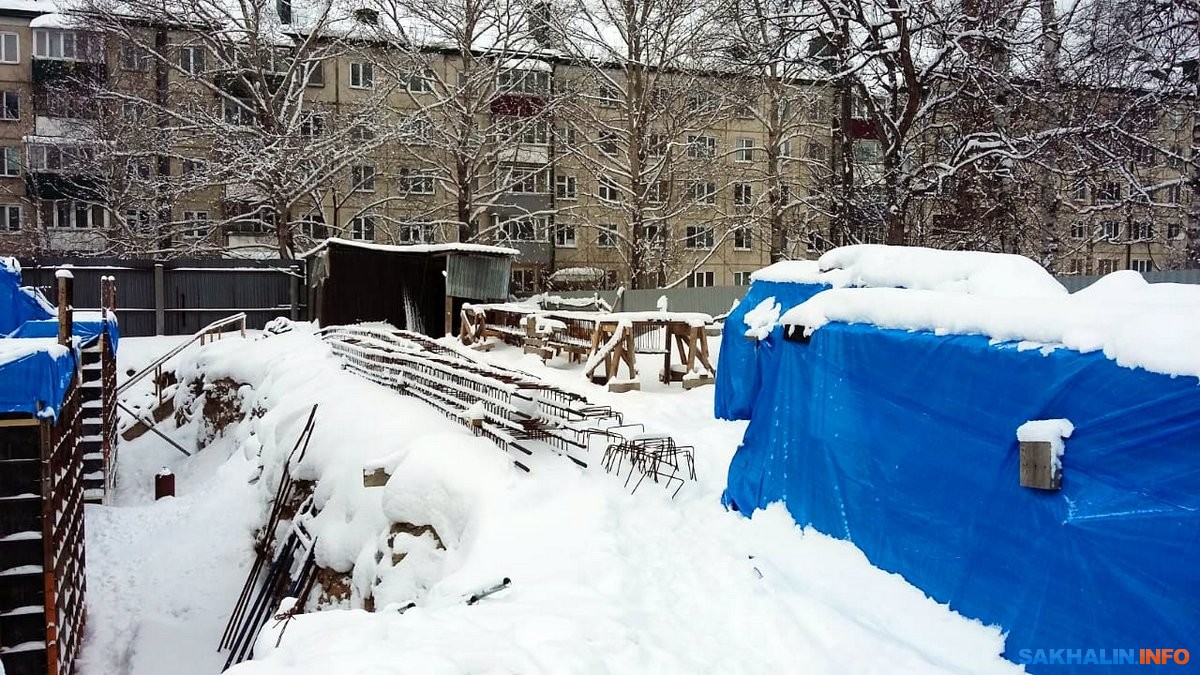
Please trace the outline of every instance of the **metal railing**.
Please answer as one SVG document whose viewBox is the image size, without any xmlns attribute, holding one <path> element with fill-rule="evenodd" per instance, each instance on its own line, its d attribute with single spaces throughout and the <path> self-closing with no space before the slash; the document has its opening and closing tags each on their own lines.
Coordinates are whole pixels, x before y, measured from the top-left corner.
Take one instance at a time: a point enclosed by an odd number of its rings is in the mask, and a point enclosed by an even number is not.
<svg viewBox="0 0 1200 675">
<path fill-rule="evenodd" d="M 202 346 L 208 336 L 215 335 L 218 340 L 227 326 L 237 325 L 242 337 L 245 336 L 246 313 L 240 312 L 228 317 L 212 322 L 192 335 L 190 339 L 176 347 L 157 359 L 141 371 L 132 376 L 116 389 L 118 397 L 123 394 L 153 371 L 157 398 L 160 403 L 163 386 L 161 381 L 162 367 L 165 363 L 198 340 Z"/>
</svg>

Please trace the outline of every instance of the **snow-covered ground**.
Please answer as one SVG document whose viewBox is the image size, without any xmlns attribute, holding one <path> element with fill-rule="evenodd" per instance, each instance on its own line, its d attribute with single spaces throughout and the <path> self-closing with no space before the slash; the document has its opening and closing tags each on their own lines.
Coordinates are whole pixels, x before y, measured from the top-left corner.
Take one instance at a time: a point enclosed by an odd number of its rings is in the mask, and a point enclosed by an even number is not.
<svg viewBox="0 0 1200 675">
<path fill-rule="evenodd" d="M 712 419 L 712 386 L 686 392 L 654 382 L 659 362 L 641 358 L 643 391 L 615 395 L 583 381 L 579 365 L 542 361 L 503 346 L 484 357 L 577 391 L 696 448 L 698 482 L 686 485 L 675 500 L 652 484 L 631 495 L 620 479 L 555 458 L 538 462 L 531 475 L 515 470 L 500 451 L 424 405 L 341 371 L 322 342 L 299 331 L 256 341 L 226 340 L 180 356 L 183 376 L 200 373 L 243 381 L 243 409 L 259 408 L 265 412 L 237 425 L 189 459 L 149 434 L 120 448 L 120 487 L 113 506 L 88 508 L 89 629 L 81 675 L 206 675 L 218 672 L 225 656 L 214 651 L 251 559 L 252 531 L 265 520 L 266 504 L 311 405 L 320 405 L 310 451 L 296 473 L 317 481 L 318 563 L 353 575 L 356 596 L 371 589 L 380 611 L 334 610 L 298 615 L 280 636 L 271 621 L 254 660 L 232 670 L 239 675 L 430 672 L 597 673 L 616 672 L 853 673 L 1020 672 L 998 656 L 1004 647 L 1000 630 L 969 621 L 930 600 L 899 577 L 873 568 L 853 545 L 796 527 L 780 506 L 746 519 L 719 506 L 727 466 L 746 424 Z M 395 568 L 375 564 L 390 522 L 434 523 L 446 549 L 436 549 L 421 537 L 398 539 L 392 551 L 408 554 Z M 165 464 L 178 473 L 178 498 L 153 503 L 152 475 Z M 383 460 L 393 471 L 387 488 L 362 488 L 362 467 Z M 121 358 L 149 360 L 172 345 L 123 340 Z M 464 595 L 508 576 L 512 586 L 472 607 L 462 602 Z M 189 448 L 202 430 L 196 419 L 181 429 L 164 428 Z M 418 605 L 402 614 L 395 609 L 410 600 Z"/>
</svg>

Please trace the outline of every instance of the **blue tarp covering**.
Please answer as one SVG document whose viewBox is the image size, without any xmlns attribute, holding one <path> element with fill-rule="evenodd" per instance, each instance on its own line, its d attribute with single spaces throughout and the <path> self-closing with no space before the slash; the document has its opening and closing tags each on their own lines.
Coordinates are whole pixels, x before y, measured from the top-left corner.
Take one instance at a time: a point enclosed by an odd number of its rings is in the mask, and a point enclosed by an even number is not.
<svg viewBox="0 0 1200 675">
<path fill-rule="evenodd" d="M 44 301 L 36 296 L 37 291 L 20 287 L 21 277 L 14 260 L 7 258 L 0 258 L 0 336 L 10 333 L 27 321 L 52 318 L 53 314 L 46 309 Z"/>
<path fill-rule="evenodd" d="M 57 417 L 72 378 L 76 372 L 76 355 L 74 350 L 65 348 L 48 339 L 36 340 L 0 338 L 0 413 L 20 413 L 35 415 L 49 406 Z"/>
<path fill-rule="evenodd" d="M 797 522 L 855 543 L 877 567 L 898 573 L 953 610 L 1007 630 L 1006 655 L 1015 661 L 1021 649 L 1193 647 L 1200 632 L 1200 390 L 1196 377 L 1175 378 L 1120 366 L 1098 353 L 1019 351 L 1014 343 L 993 344 L 980 336 L 942 336 L 833 323 L 815 332 L 809 345 L 784 340 L 780 327 L 756 348 L 758 388 L 747 433 L 729 469 L 726 503 L 744 513 L 783 500 Z M 1028 420 L 1068 418 L 1076 428 L 1066 444 L 1061 492 L 1020 488 L 1016 428 Z M 726 367 L 724 347 L 717 389 L 744 371 Z"/>
<path fill-rule="evenodd" d="M 829 287 L 825 285 L 754 281 L 745 296 L 726 318 L 719 353 L 720 371 L 738 375 L 734 377 L 718 377 L 716 382 L 715 399 L 715 416 L 721 419 L 749 419 L 753 408 L 754 399 L 759 387 L 758 361 L 756 357 L 757 341 L 743 337 L 746 329 L 744 317 L 764 300 L 773 297 L 781 306 L 783 313 Z"/>
<path fill-rule="evenodd" d="M 72 334 L 79 339 L 81 344 L 85 345 L 93 340 L 104 330 L 107 334 L 114 352 L 118 349 L 119 329 L 116 321 L 108 321 L 90 320 L 80 321 L 72 321 Z M 57 337 L 58 325 L 57 318 L 44 320 L 27 321 L 11 333 L 10 337 L 17 338 L 34 338 Z"/>
</svg>

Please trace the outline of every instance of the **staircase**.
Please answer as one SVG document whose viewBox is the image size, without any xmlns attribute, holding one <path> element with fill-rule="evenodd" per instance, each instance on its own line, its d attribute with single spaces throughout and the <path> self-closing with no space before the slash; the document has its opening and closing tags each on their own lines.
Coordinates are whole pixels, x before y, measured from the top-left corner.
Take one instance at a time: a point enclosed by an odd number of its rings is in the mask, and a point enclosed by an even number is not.
<svg viewBox="0 0 1200 675">
<path fill-rule="evenodd" d="M 115 449 L 115 385 L 116 371 L 115 356 L 109 344 L 109 335 L 105 332 L 81 348 L 82 368 L 81 382 L 82 426 L 80 445 L 83 456 L 83 477 L 84 499 L 86 503 L 101 503 L 110 484 L 109 467 L 115 458 L 111 456 Z"/>
</svg>

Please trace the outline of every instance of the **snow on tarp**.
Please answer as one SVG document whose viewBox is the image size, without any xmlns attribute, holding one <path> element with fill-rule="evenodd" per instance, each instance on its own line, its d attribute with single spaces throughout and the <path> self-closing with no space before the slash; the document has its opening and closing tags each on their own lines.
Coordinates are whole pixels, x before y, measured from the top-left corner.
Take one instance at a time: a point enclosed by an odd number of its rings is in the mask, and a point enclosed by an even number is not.
<svg viewBox="0 0 1200 675">
<path fill-rule="evenodd" d="M 1006 653 L 1012 657 L 1024 649 L 1102 645 L 1185 644 L 1199 634 L 1200 548 L 1200 470 L 1200 387 L 1196 379 L 1149 372 L 1156 362 L 1139 355 L 1141 368 L 1124 367 L 1101 351 L 1133 352 L 1138 334 L 1121 331 L 1135 302 L 1119 307 L 1102 302 L 1122 295 L 1152 300 L 1133 314 L 1147 321 L 1158 310 L 1178 319 L 1145 326 L 1158 350 L 1195 350 L 1196 334 L 1155 335 L 1156 331 L 1184 330 L 1184 313 L 1172 314 L 1192 292 L 1178 288 L 1154 288 L 1126 275 L 1105 281 L 1091 294 L 1018 303 L 962 294 L 886 289 L 836 289 L 820 293 L 784 318 L 794 321 L 828 320 L 806 343 L 783 340 L 780 329 L 753 345 L 755 356 L 742 367 L 728 368 L 724 349 L 716 388 L 741 391 L 727 380 L 754 376 L 757 390 L 735 402 L 751 401 L 750 425 L 729 469 L 725 503 L 746 514 L 781 500 L 798 523 L 855 543 L 877 567 L 896 572 L 954 610 L 1008 630 Z M 1019 486 L 1019 450 L 1014 431 L 1028 420 L 1069 419 L 1073 424 L 1060 492 L 1032 490 Z M 964 314 L 973 321 L 1009 321 L 1013 327 L 1033 316 L 1038 324 L 991 336 L 933 333 L 960 330 Z M 839 321 L 869 307 L 871 320 L 903 325 L 904 331 Z M 1063 348 L 1033 349 L 1020 339 L 1093 347 L 1087 353 Z M 1085 303 L 1097 304 L 1095 323 L 1069 326 Z M 898 312 L 938 320 L 886 322 L 886 317 Z"/>
<path fill-rule="evenodd" d="M 820 257 L 817 263 L 822 271 L 838 270 L 845 274 L 845 285 L 861 287 L 887 287 L 946 291 L 994 297 L 1050 297 L 1067 295 L 1067 290 L 1035 261 L 1020 255 L 972 251 L 950 251 L 926 248 L 864 244 L 833 249 Z"/>
<path fill-rule="evenodd" d="M 809 334 L 830 322 L 868 324 L 882 328 L 930 331 L 939 334 L 980 335 L 1000 341 L 1023 341 L 1067 348 L 1084 353 L 1099 351 L 1122 366 L 1139 367 L 1163 374 L 1200 376 L 1200 288 L 1173 284 L 1148 284 L 1135 272 L 1100 279 L 1094 286 L 1074 294 L 1037 298 L 984 297 L 950 292 L 881 288 L 850 288 L 829 290 L 786 312 L 781 319 L 782 324 L 804 326 Z"/>
</svg>

